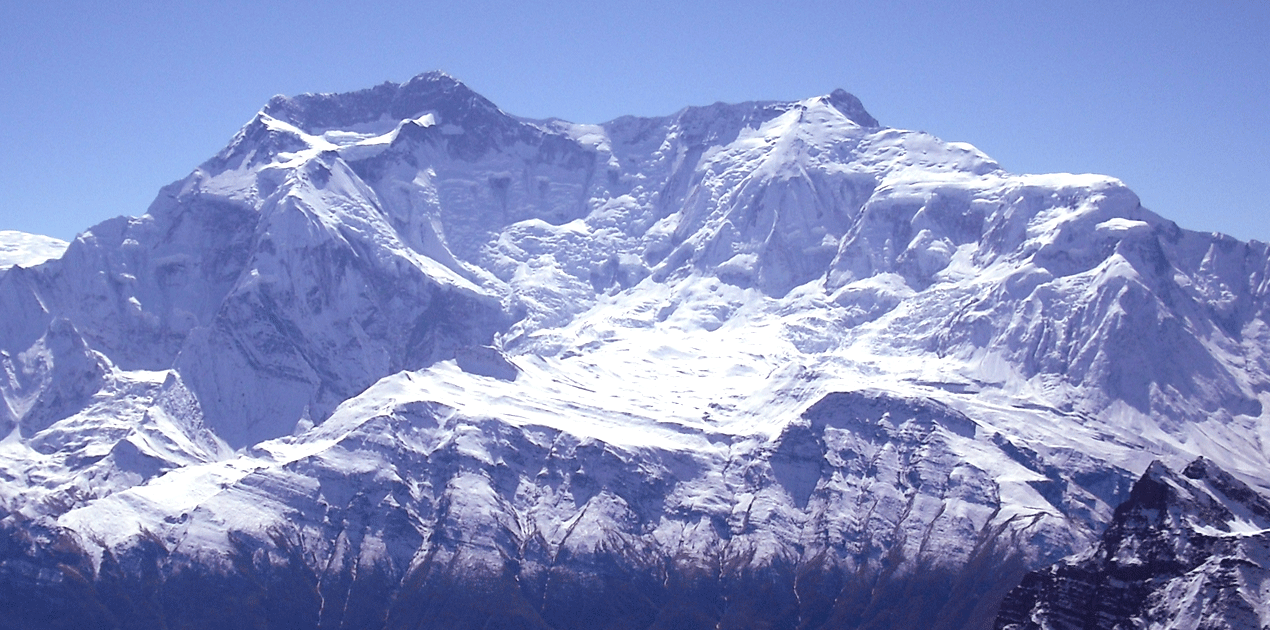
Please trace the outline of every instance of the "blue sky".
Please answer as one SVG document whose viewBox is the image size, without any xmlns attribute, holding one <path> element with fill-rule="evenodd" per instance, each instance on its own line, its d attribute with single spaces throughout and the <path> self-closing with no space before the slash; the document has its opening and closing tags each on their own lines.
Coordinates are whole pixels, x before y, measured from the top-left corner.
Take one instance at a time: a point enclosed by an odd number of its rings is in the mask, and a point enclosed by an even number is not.
<svg viewBox="0 0 1270 630">
<path fill-rule="evenodd" d="M 975 144 L 1013 172 L 1099 172 L 1125 179 L 1146 206 L 1188 228 L 1270 241 L 1270 1 L 1220 2 L 864 2 L 793 0 L 782 2 L 461 2 L 115 2 L 48 1 L 0 3 L 0 226 L 68 238 L 109 216 L 143 213 L 160 186 L 180 178 L 219 149 L 273 95 L 354 90 L 436 69 L 446 70 L 512 114 L 598 123 L 624 114 L 663 115 L 689 105 L 764 99 L 799 99 L 843 88 L 858 95 L 880 123 Z"/>
</svg>

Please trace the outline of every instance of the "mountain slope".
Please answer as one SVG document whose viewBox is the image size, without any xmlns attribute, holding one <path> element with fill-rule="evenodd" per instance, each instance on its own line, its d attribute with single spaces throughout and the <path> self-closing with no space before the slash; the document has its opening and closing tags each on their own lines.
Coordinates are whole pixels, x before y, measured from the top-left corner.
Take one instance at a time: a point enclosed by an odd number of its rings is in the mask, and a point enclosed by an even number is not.
<svg viewBox="0 0 1270 630">
<path fill-rule="evenodd" d="M 515 118 L 443 73 L 359 92 L 274 98 L 210 161 L 162 191 L 145 216 L 110 220 L 80 235 L 60 259 L 0 274 L 0 360 L 6 368 L 0 422 L 0 526 L 7 536 L 0 569 L 10 600 L 44 602 L 19 618 L 26 627 L 157 624 L 221 627 L 660 627 L 989 628 L 999 602 L 1023 575 L 1093 545 L 1138 476 L 1156 459 L 1178 468 L 1201 454 L 1256 488 L 1270 487 L 1265 410 L 1270 383 L 1266 245 L 1186 231 L 1146 210 L 1120 181 L 1095 175 L 1012 175 L 971 146 L 881 126 L 845 91 L 801 101 L 691 107 L 664 118 L 622 118 L 598 126 Z M 204 590 L 199 609 L 177 604 Z"/>
</svg>

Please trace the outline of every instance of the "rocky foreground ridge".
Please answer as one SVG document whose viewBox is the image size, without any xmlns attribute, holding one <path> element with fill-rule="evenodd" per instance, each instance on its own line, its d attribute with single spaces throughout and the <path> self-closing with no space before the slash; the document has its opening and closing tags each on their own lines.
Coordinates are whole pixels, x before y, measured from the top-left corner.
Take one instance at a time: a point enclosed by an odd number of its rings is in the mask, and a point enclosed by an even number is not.
<svg viewBox="0 0 1270 630">
<path fill-rule="evenodd" d="M 353 93 L 275 97 L 212 159 L 161 192 L 145 215 L 109 220 L 82 233 L 57 260 L 0 271 L 0 560 L 0 627 L 413 628 L 886 628 L 1091 627 L 1050 596 L 1116 580 L 1127 566 L 1155 567 L 1106 620 L 1171 628 L 1160 611 L 1209 606 L 1222 578 L 1209 560 L 1266 566 L 1251 549 L 1265 524 L 1243 514 L 1266 501 L 1270 375 L 1267 245 L 1188 231 L 1147 211 L 1120 181 L 1093 175 L 1012 175 L 971 146 L 882 126 L 845 91 L 805 100 L 686 108 L 673 115 L 589 125 L 515 118 L 443 73 Z M 1266 610 L 1229 600 L 1220 623 L 1270 623 Z"/>
<path fill-rule="evenodd" d="M 1081 629 L 1118 628 L 1240 629 L 1262 627 L 1270 607 L 1270 501 L 1201 456 L 1179 475 L 1155 461 L 1131 490 L 1129 499 L 1118 507 L 1113 519 L 1095 549 L 1039 572 L 1029 573 L 1004 601 L 996 623 L 998 629 L 1019 630 L 1027 628 Z"/>
</svg>

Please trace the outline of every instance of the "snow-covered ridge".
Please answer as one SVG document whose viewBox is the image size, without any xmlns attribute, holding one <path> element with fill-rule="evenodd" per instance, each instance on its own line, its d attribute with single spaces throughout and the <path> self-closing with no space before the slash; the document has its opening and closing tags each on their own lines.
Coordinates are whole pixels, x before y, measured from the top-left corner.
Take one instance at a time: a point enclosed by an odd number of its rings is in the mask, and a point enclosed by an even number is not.
<svg viewBox="0 0 1270 630">
<path fill-rule="evenodd" d="M 296 627 L 381 627 L 444 619 L 453 627 L 481 627 L 491 619 L 429 616 L 427 603 L 475 596 L 519 627 L 588 627 L 616 617 L 644 627 L 690 617 L 712 627 L 747 618 L 780 627 L 987 627 L 997 603 L 1021 576 L 1092 544 L 1152 460 L 1179 468 L 1201 455 L 1257 490 L 1269 487 L 1270 256 L 1265 245 L 1187 231 L 1149 212 L 1118 179 L 1095 175 L 1013 175 L 972 146 L 882 126 L 846 91 L 795 101 L 692 106 L 669 116 L 583 124 L 515 118 L 443 73 L 357 92 L 273 98 L 217 155 L 161 192 L 144 216 L 113 219 L 86 230 L 57 260 L 0 274 L 0 433 L 1 582 L 27 601 L 56 602 L 67 586 L 37 567 L 67 566 L 102 590 L 77 601 L 132 616 L 108 597 L 146 574 L 171 598 L 201 587 L 225 594 L 222 604 L 268 618 L 250 602 L 293 601 Z M 170 626 L 218 616 L 176 608 L 155 613 Z"/>
<path fill-rule="evenodd" d="M 0 271 L 16 265 L 32 266 L 60 256 L 64 251 L 68 244 L 60 239 L 10 230 L 0 230 Z"/>
</svg>

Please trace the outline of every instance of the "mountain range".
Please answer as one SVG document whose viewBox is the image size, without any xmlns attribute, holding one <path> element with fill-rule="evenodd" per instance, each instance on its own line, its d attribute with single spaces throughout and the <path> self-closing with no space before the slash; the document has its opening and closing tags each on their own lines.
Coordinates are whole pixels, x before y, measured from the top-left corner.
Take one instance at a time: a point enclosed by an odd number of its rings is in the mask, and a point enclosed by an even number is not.
<svg viewBox="0 0 1270 630">
<path fill-rule="evenodd" d="M 160 192 L 145 214 L 93 225 L 66 246 L 1 232 L 0 309 L 0 628 L 1257 628 L 1270 624 L 1265 578 L 1270 479 L 1270 253 L 1266 244 L 1189 231 L 1148 211 L 1121 181 L 1100 175 L 1012 175 L 973 146 L 883 126 L 844 90 L 806 100 L 694 106 L 662 118 L 624 117 L 599 125 L 513 117 L 443 72 L 356 92 L 275 97 L 214 157 Z"/>
</svg>

